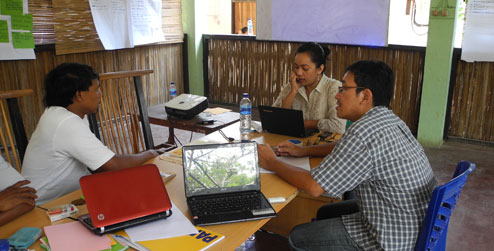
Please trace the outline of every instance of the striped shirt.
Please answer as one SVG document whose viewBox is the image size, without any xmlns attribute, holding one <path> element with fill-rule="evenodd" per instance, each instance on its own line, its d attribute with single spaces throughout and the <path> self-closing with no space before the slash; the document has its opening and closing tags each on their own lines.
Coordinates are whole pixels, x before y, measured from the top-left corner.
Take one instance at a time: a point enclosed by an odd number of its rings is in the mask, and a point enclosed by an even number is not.
<svg viewBox="0 0 494 251">
<path fill-rule="evenodd" d="M 428 204 L 433 189 L 436 185 L 436 181 L 428 160 L 421 146 L 413 136 L 404 122 L 386 107 L 379 106 L 371 109 L 357 121 L 352 124 L 339 141 L 330 155 L 326 156 L 322 163 L 311 171 L 311 175 L 315 180 L 330 196 L 339 197 L 346 191 L 354 190 L 360 210 L 358 214 L 342 216 L 343 224 L 352 238 L 363 250 L 413 250 Z"/>
</svg>

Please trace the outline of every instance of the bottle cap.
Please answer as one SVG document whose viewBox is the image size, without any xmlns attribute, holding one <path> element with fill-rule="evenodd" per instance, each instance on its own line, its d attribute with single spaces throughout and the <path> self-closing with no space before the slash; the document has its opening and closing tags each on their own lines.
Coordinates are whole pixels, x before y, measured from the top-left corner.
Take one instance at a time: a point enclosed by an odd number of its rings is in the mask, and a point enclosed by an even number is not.
<svg viewBox="0 0 494 251">
<path fill-rule="evenodd" d="M 249 94 L 247 93 L 243 93 L 243 97 L 249 97 Z"/>
</svg>

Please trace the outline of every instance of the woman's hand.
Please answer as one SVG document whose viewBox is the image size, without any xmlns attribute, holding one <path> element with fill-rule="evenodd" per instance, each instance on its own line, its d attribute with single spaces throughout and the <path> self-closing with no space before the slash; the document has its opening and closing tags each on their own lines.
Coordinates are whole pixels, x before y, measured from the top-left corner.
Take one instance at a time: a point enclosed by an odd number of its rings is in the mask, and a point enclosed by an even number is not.
<svg viewBox="0 0 494 251">
<path fill-rule="evenodd" d="M 298 88 L 299 89 L 301 85 L 298 83 L 297 82 L 297 76 L 295 72 L 293 70 L 290 74 L 290 78 L 291 92 L 295 93 L 298 92 Z"/>
</svg>

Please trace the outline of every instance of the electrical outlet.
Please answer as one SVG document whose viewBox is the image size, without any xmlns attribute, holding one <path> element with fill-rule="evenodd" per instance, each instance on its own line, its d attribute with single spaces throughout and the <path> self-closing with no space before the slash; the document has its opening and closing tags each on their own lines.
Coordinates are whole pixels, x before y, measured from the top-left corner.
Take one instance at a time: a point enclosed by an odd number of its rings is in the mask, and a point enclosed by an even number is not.
<svg viewBox="0 0 494 251">
<path fill-rule="evenodd" d="M 433 19 L 439 18 L 443 19 L 445 18 L 449 18 L 454 19 L 455 17 L 455 8 L 440 8 L 438 9 L 434 9 L 430 11 L 430 18 L 435 18 Z"/>
</svg>

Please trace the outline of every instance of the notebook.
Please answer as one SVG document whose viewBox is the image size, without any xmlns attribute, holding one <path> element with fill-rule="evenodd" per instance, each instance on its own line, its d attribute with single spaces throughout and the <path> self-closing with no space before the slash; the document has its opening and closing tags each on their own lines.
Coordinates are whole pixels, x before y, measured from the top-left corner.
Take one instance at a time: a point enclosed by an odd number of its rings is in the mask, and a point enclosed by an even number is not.
<svg viewBox="0 0 494 251">
<path fill-rule="evenodd" d="M 166 218 L 171 215 L 171 203 L 157 166 L 153 164 L 149 164 L 141 166 L 133 167 L 120 170 L 101 173 L 85 176 L 80 179 L 81 190 L 85 198 L 89 214 L 79 216 L 79 221 L 96 234 L 102 235 L 111 232 L 156 220 Z"/>
<path fill-rule="evenodd" d="M 255 142 L 218 144 L 185 146 L 182 148 L 185 191 L 186 199 L 194 225 L 208 225 L 252 220 L 275 217 L 277 214 L 261 191 L 260 175 L 258 163 L 257 146 Z"/>
<path fill-rule="evenodd" d="M 263 130 L 265 130 L 271 133 L 279 134 L 297 137 L 305 137 L 309 136 L 313 134 L 318 131 L 315 129 L 306 129 L 304 126 L 303 112 L 299 110 L 287 109 L 283 108 L 263 106 L 259 106 L 259 112 Z"/>
</svg>

